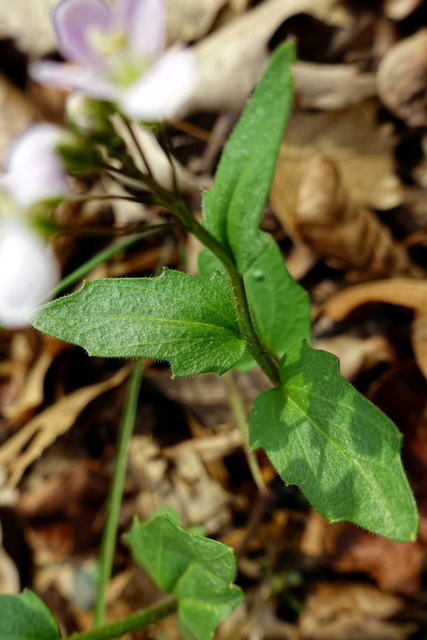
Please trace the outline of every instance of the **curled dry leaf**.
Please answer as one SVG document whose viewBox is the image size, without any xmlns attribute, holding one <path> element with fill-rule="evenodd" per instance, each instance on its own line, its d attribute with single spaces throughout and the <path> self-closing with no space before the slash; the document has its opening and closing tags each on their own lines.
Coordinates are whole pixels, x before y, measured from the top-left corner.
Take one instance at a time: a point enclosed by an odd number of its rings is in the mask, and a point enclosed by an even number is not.
<svg viewBox="0 0 427 640">
<path fill-rule="evenodd" d="M 332 297 L 323 307 L 324 314 L 337 321 L 341 321 L 358 306 L 371 302 L 382 302 L 406 307 L 414 310 L 415 317 L 413 322 L 411 339 L 415 356 L 418 366 L 427 379 L 427 283 L 423 281 L 418 281 L 402 278 L 393 278 L 391 279 L 356 285 L 348 288 Z"/>
<path fill-rule="evenodd" d="M 77 417 L 86 406 L 90 402 L 100 394 L 121 384 L 130 370 L 126 365 L 109 379 L 100 383 L 81 388 L 60 399 L 60 400 L 37 415 L 28 422 L 14 435 L 7 440 L 0 448 L 0 463 L 11 469 L 9 486 L 15 487 L 28 466 L 38 458 L 43 452 L 48 447 L 61 435 L 67 432 L 73 425 Z"/>
<path fill-rule="evenodd" d="M 385 210 L 398 206 L 404 201 L 405 193 L 400 182 L 395 173 L 395 162 L 393 154 L 394 142 L 391 126 L 385 125 L 379 126 L 377 119 L 377 107 L 374 103 L 369 102 L 337 112 L 306 113 L 299 111 L 294 112 L 290 117 L 285 138 L 281 148 L 274 181 L 270 195 L 270 201 L 276 215 L 288 233 L 298 240 L 298 235 L 295 229 L 295 211 L 299 185 L 306 169 L 306 162 L 317 153 L 321 153 L 329 157 L 339 168 L 342 181 L 351 199 L 359 206 Z"/>
<path fill-rule="evenodd" d="M 385 15 L 389 18 L 393 20 L 402 20 L 409 16 L 410 14 L 422 4 L 424 0 L 386 0 L 384 4 L 383 11 Z"/>
<path fill-rule="evenodd" d="M 296 210 L 296 229 L 300 236 L 308 245 L 322 256 L 339 260 L 343 265 L 363 272 L 363 277 L 372 278 L 395 274 L 408 275 L 421 278 L 424 274 L 418 266 L 413 264 L 404 246 L 393 239 L 390 230 L 378 220 L 374 214 L 365 208 L 357 205 L 353 202 L 342 184 L 334 163 L 326 156 L 318 154 L 309 159 L 299 189 Z"/>
<path fill-rule="evenodd" d="M 349 335 L 340 335 L 330 338 L 316 341 L 314 344 L 316 348 L 328 351 L 338 357 L 340 361 L 340 370 L 342 375 L 349 380 L 353 380 L 363 371 L 371 369 L 381 362 L 391 362 L 396 358 L 392 347 L 385 337 L 378 335 L 374 335 L 366 339 L 362 339 Z"/>
<path fill-rule="evenodd" d="M 269 59 L 268 42 L 283 21 L 293 15 L 303 11 L 322 17 L 336 4 L 336 0 L 267 0 L 252 10 L 236 18 L 195 45 L 193 49 L 197 57 L 199 73 L 197 83 L 192 95 L 179 114 L 180 118 L 199 111 L 241 111 L 255 85 L 259 79 Z"/>
<path fill-rule="evenodd" d="M 356 65 L 346 64 L 337 64 L 331 65 L 299 61 L 294 65 L 295 83 L 295 102 L 297 107 L 307 109 L 337 110 L 349 107 L 376 96 L 375 73 L 361 73 Z"/>
<path fill-rule="evenodd" d="M 382 59 L 379 65 L 377 73 L 377 88 L 379 97 L 386 107 L 395 115 L 404 120 L 409 127 L 419 127 L 427 125 L 427 103 L 425 95 L 427 87 L 427 29 L 422 29 L 414 35 L 398 42 L 392 46 Z"/>
</svg>

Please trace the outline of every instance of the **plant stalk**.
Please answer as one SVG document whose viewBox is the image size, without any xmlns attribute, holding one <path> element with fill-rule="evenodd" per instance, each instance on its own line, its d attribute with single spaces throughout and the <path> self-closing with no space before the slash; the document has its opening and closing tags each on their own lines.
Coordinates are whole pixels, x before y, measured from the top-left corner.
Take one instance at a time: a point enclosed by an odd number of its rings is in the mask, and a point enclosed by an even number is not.
<svg viewBox="0 0 427 640">
<path fill-rule="evenodd" d="M 63 640 L 111 640 L 122 637 L 126 634 L 138 631 L 147 627 L 157 622 L 167 616 L 175 612 L 177 608 L 177 600 L 173 597 L 169 597 L 156 604 L 141 610 L 134 614 L 120 620 L 85 632 L 77 633 L 68 636 Z"/>
<path fill-rule="evenodd" d="M 105 622 L 106 600 L 108 583 L 111 577 L 120 511 L 127 466 L 129 445 L 134 426 L 141 380 L 141 361 L 137 360 L 134 364 L 129 380 L 128 392 L 125 403 L 119 432 L 114 471 L 108 501 L 106 520 L 104 527 L 99 563 L 99 572 L 98 587 L 94 624 L 97 628 Z"/>
</svg>

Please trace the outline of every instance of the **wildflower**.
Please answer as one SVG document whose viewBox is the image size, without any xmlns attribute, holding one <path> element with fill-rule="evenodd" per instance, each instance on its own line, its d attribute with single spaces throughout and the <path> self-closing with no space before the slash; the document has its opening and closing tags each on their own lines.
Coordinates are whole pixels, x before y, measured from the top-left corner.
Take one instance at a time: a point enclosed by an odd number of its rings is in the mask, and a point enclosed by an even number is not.
<svg viewBox="0 0 427 640">
<path fill-rule="evenodd" d="M 62 131 L 59 127 L 45 123 L 38 123 L 29 127 L 14 143 L 6 163 L 6 173 L 0 180 L 0 184 L 12 197 L 16 204 L 22 207 L 28 207 L 37 202 L 63 197 L 69 193 L 65 172 L 62 166 L 60 158 L 55 149 L 61 139 Z"/>
<path fill-rule="evenodd" d="M 65 172 L 55 148 L 62 136 L 61 129 L 52 125 L 41 123 L 30 127 L 15 141 L 6 164 L 6 172 L 0 179 L 0 324 L 15 328 L 23 327 L 28 323 L 27 316 L 43 302 L 59 279 L 59 267 L 53 253 L 45 242 L 31 226 L 33 217 L 32 206 L 51 200 L 60 199 L 69 193 Z"/>
<path fill-rule="evenodd" d="M 195 74 L 195 63 L 192 53 L 187 49 L 175 46 L 164 52 L 165 39 L 162 0 L 118 0 L 112 9 L 102 0 L 61 0 L 54 10 L 53 21 L 59 48 L 64 57 L 74 64 L 73 66 L 49 61 L 40 61 L 32 65 L 31 75 L 38 82 L 81 91 L 97 99 L 115 102 L 126 116 L 147 121 L 157 121 L 171 116 L 188 98 L 193 86 Z"/>
<path fill-rule="evenodd" d="M 29 226 L 15 217 L 8 215 L 2 221 L 0 235 L 0 324 L 13 328 L 19 328 L 28 324 L 27 316 L 43 302 L 59 279 L 59 270 L 57 262 L 49 247 L 44 242 Z"/>
</svg>

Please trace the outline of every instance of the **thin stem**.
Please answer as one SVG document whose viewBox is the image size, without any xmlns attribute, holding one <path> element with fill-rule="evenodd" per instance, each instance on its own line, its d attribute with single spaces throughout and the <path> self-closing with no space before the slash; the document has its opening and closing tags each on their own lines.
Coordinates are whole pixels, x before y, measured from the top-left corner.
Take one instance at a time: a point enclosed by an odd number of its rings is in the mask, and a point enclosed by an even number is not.
<svg viewBox="0 0 427 640">
<path fill-rule="evenodd" d="M 259 464 L 256 456 L 254 452 L 250 450 L 249 443 L 249 430 L 246 411 L 241 395 L 235 383 L 232 371 L 228 371 L 222 376 L 226 389 L 230 406 L 236 423 L 242 435 L 243 441 L 243 446 L 248 465 L 255 483 L 260 492 L 267 492 L 267 487 L 262 476 Z"/>
<path fill-rule="evenodd" d="M 106 519 L 101 547 L 99 566 L 99 575 L 97 599 L 95 611 L 95 628 L 103 624 L 105 617 L 107 588 L 112 570 L 119 518 L 128 459 L 129 444 L 133 431 L 136 413 L 141 380 L 141 363 L 138 359 L 134 364 L 129 381 L 128 393 L 124 407 L 119 433 L 114 471 L 111 485 Z"/>
<path fill-rule="evenodd" d="M 132 125 L 127 119 L 124 119 L 124 123 L 139 154 L 146 168 L 148 175 L 153 183 L 155 180 L 154 175 L 151 168 L 145 153 L 136 135 Z M 144 176 L 144 180 L 147 178 Z"/>
<path fill-rule="evenodd" d="M 89 272 L 100 264 L 109 259 L 118 253 L 136 243 L 143 238 L 161 232 L 171 230 L 171 225 L 167 224 L 163 224 L 150 228 L 146 231 L 127 239 L 120 243 L 114 244 L 101 251 L 80 266 L 70 274 L 61 280 L 57 286 L 50 292 L 48 297 L 52 298 L 76 283 Z"/>
<path fill-rule="evenodd" d="M 159 203 L 168 208 L 178 218 L 185 230 L 197 237 L 204 246 L 217 256 L 224 265 L 229 279 L 232 298 L 240 331 L 247 345 L 248 350 L 276 387 L 280 384 L 278 361 L 276 357 L 267 350 L 260 340 L 253 323 L 246 292 L 243 275 L 238 272 L 233 256 L 206 228 L 202 226 L 187 207 L 182 198 L 178 199 L 160 189 L 158 197 Z"/>
<path fill-rule="evenodd" d="M 63 640 L 112 640 L 123 636 L 129 633 L 135 632 L 145 628 L 157 622 L 167 616 L 175 612 L 177 608 L 177 600 L 173 597 L 169 597 L 156 604 L 141 610 L 138 612 L 111 624 L 107 624 L 85 632 L 77 633 L 68 636 Z"/>
</svg>

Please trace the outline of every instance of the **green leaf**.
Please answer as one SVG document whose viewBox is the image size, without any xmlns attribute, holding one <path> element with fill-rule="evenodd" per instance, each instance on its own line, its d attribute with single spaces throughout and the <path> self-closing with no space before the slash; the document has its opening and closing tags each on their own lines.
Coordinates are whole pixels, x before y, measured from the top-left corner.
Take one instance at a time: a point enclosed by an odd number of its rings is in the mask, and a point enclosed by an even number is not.
<svg viewBox="0 0 427 640">
<path fill-rule="evenodd" d="M 309 340 L 311 333 L 310 306 L 307 294 L 303 288 L 293 280 L 288 271 L 279 248 L 273 239 L 268 236 L 266 240 L 266 247 L 243 275 L 249 304 L 254 324 L 257 331 L 263 342 L 270 351 L 281 356 L 297 341 L 303 338 Z M 212 253 L 205 249 L 199 254 L 199 269 L 202 275 L 209 276 L 216 270 L 222 271 L 221 263 Z M 255 360 L 248 355 L 234 366 L 240 370 L 248 370 L 256 365 Z"/>
<path fill-rule="evenodd" d="M 149 572 L 156 584 L 164 591 L 175 595 L 178 600 L 178 614 L 182 633 L 185 638 L 199 640 L 210 640 L 216 627 L 244 598 L 240 589 L 231 583 L 236 578 L 237 566 L 233 550 L 222 543 L 199 536 L 180 527 L 168 515 L 158 515 L 141 524 L 135 518 L 130 533 L 125 537 L 136 561 Z"/>
<path fill-rule="evenodd" d="M 400 460 L 401 436 L 393 423 L 376 407 L 360 394 L 340 375 L 337 358 L 329 353 L 312 349 L 304 341 L 297 344 L 283 357 L 280 367 L 282 386 L 263 392 L 255 401 L 250 419 L 250 434 L 251 448 L 263 448 L 285 483 L 297 485 L 320 514 L 332 522 L 348 520 L 378 534 L 397 541 L 415 540 L 418 528 L 418 513 Z"/>
<path fill-rule="evenodd" d="M 33 326 L 46 334 L 84 347 L 90 355 L 109 357 L 142 357 L 163 359 L 170 361 L 174 376 L 188 376 L 206 372 L 222 373 L 232 367 L 245 354 L 245 343 L 241 340 L 226 278 L 219 274 L 209 279 L 189 275 L 181 272 L 165 270 L 158 278 L 120 278 L 95 280 L 84 284 L 78 292 L 55 300 L 37 310 L 32 320 Z"/>
<path fill-rule="evenodd" d="M 210 640 L 218 624 L 230 614 L 243 599 L 242 591 L 235 585 L 229 583 L 212 573 L 204 570 L 199 564 L 192 564 L 176 585 L 175 594 L 179 600 L 178 611 L 181 630 L 184 637 L 199 640 Z"/>
<path fill-rule="evenodd" d="M 216 174 L 213 190 L 209 193 L 205 192 L 203 198 L 203 222 L 206 228 L 233 254 L 239 271 L 243 274 L 265 247 L 265 236 L 260 233 L 259 224 L 263 209 L 268 196 L 273 177 L 278 153 L 292 101 L 292 83 L 291 66 L 295 57 L 295 50 L 293 44 L 285 43 L 276 50 L 247 107 L 235 128 L 222 155 Z"/>
<path fill-rule="evenodd" d="M 61 634 L 57 622 L 49 610 L 39 598 L 36 594 L 30 591 L 26 591 L 18 596 L 6 595 L 0 595 L 0 636 L 1 640 L 57 640 L 61 638 Z"/>
</svg>

